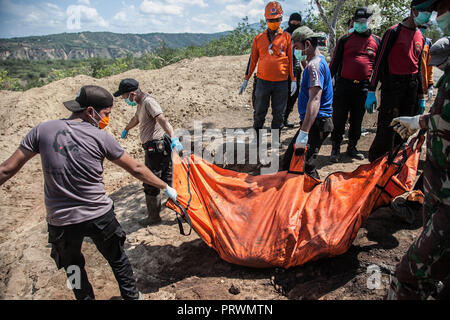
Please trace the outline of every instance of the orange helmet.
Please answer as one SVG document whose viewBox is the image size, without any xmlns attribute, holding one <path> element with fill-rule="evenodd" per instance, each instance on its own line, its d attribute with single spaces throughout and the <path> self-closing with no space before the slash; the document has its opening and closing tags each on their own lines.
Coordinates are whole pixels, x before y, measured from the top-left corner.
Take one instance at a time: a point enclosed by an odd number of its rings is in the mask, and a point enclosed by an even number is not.
<svg viewBox="0 0 450 320">
<path fill-rule="evenodd" d="M 271 19 L 277 19 L 282 17 L 283 15 L 283 11 L 282 7 L 280 3 L 276 1 L 272 1 L 268 3 L 265 9 L 265 16 L 266 20 Z"/>
</svg>

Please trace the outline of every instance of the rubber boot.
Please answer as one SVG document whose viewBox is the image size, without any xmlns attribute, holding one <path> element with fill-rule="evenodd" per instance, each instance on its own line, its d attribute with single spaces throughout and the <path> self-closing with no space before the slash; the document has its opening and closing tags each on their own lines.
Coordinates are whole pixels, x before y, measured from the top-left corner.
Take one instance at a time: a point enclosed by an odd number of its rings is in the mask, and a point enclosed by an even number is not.
<svg viewBox="0 0 450 320">
<path fill-rule="evenodd" d="M 161 205 L 161 195 L 154 196 L 146 195 L 146 202 L 148 213 L 148 218 L 143 221 L 144 226 L 145 225 L 154 225 L 158 224 L 162 221 L 160 217 Z"/>
<path fill-rule="evenodd" d="M 332 150 L 330 158 L 330 161 L 334 163 L 338 163 L 340 160 L 340 147 L 341 145 L 342 144 L 333 142 L 332 145 Z"/>
<path fill-rule="evenodd" d="M 357 142 L 355 141 L 349 141 L 347 152 L 347 155 L 351 157 L 352 158 L 359 160 L 364 160 L 365 158 L 363 154 L 357 150 L 356 146 Z"/>
</svg>

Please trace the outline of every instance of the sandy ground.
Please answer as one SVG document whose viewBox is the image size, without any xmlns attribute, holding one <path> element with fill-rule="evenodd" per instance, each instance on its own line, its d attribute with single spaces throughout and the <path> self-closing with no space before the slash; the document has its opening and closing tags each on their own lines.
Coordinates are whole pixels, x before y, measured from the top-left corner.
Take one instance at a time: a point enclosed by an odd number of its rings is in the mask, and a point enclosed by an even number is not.
<svg viewBox="0 0 450 320">
<path fill-rule="evenodd" d="M 318 261 L 287 270 L 276 269 L 258 270 L 226 263 L 194 233 L 188 237 L 180 236 L 173 211 L 166 209 L 161 214 L 163 221 L 161 225 L 144 228 L 138 222 L 147 216 L 141 184 L 119 168 L 106 161 L 104 179 L 107 191 L 115 202 L 117 216 L 127 234 L 126 250 L 135 272 L 139 288 L 147 299 L 339 299 L 382 299 L 386 293 L 391 272 L 421 230 L 420 222 L 410 225 L 398 220 L 388 207 L 374 212 L 360 231 L 351 249 L 345 254 L 336 258 Z M 252 126 L 251 90 L 252 82 L 243 96 L 237 94 L 247 62 L 248 56 L 193 59 L 184 61 L 160 70 L 147 71 L 133 70 L 123 74 L 100 80 L 84 76 L 66 79 L 21 93 L 0 91 L 0 162 L 6 160 L 29 130 L 40 122 L 70 116 L 61 102 L 73 99 L 82 85 L 98 84 L 114 92 L 122 78 L 133 77 L 160 102 L 166 115 L 175 128 L 193 129 L 193 120 L 203 121 L 203 128 L 248 128 Z M 0 188 L 0 299 L 73 299 L 73 294 L 66 286 L 64 271 L 58 271 L 50 255 L 43 197 L 43 180 L 40 160 L 37 156 L 25 166 L 22 171 Z M 117 299 L 120 295 L 115 279 L 105 259 L 98 253 L 90 239 L 86 239 L 82 249 L 87 260 L 86 268 L 98 299 Z M 342 163 L 332 165 L 328 160 L 332 144 L 327 140 L 321 151 L 319 172 L 322 178 L 335 171 L 352 171 L 368 161 L 354 161 L 344 156 Z M 122 130 L 134 113 L 134 109 L 117 99 L 108 131 L 119 139 Z M 374 136 L 377 114 L 365 117 L 364 126 L 369 132 L 360 141 L 359 147 L 366 155 Z M 382 289 L 374 290 L 367 289 L 367 268 L 374 264 L 378 265 L 383 275 Z M 119 140 L 128 152 L 143 161 L 137 130 L 133 130 L 127 140 Z M 298 113 L 291 114 L 291 121 L 297 124 L 296 128 L 282 131 L 283 150 L 298 129 Z M 232 165 L 232 169 L 258 174 L 258 167 Z M 239 294 L 229 292 L 232 286 L 238 288 Z M 270 111 L 265 125 L 271 124 Z M 343 152 L 347 146 L 344 139 Z"/>
</svg>

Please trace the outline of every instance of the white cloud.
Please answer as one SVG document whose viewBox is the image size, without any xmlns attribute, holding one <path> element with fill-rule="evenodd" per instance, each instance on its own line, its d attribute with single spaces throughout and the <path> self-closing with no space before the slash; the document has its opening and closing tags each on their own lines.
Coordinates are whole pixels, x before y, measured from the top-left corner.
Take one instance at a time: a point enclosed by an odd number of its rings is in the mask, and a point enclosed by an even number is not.
<svg viewBox="0 0 450 320">
<path fill-rule="evenodd" d="M 208 5 L 202 0 L 166 0 L 167 3 L 174 4 L 178 4 L 189 5 L 190 7 L 195 6 L 199 6 L 203 8 L 207 7 Z"/>
<path fill-rule="evenodd" d="M 218 32 L 230 31 L 234 29 L 235 28 L 229 25 L 224 23 L 222 23 L 218 25 L 215 31 Z"/>
<path fill-rule="evenodd" d="M 235 28 L 242 19 L 247 15 L 250 24 L 259 22 L 260 19 L 264 19 L 264 7 L 269 0 L 122 0 L 118 1 L 98 0 L 70 0 L 69 3 L 80 12 L 80 29 L 68 29 L 68 7 L 55 0 L 46 0 L 19 2 L 12 0 L 0 0 L 0 36 L 7 37 L 68 32 L 91 31 L 107 31 L 123 33 L 140 33 L 163 32 L 180 33 L 185 32 L 208 33 L 227 31 Z M 297 11 L 306 12 L 310 0 L 281 1 L 285 14 L 284 20 L 287 20 L 291 13 Z"/>
<path fill-rule="evenodd" d="M 80 28 L 86 28 L 82 24 L 86 24 L 92 27 L 97 27 L 108 28 L 109 24 L 103 17 L 99 15 L 97 9 L 83 5 L 72 5 L 67 8 L 66 12 L 67 18 L 73 17 L 74 14 L 77 15 L 79 14 L 80 20 Z"/>
<path fill-rule="evenodd" d="M 144 0 L 141 5 L 140 7 L 140 11 L 145 14 L 159 14 L 178 15 L 182 15 L 183 11 L 183 7 L 178 5 L 169 4 L 165 4 L 158 1 L 152 1 Z"/>
<path fill-rule="evenodd" d="M 264 18 L 264 11 L 265 5 L 264 0 L 252 0 L 247 3 L 243 3 L 240 1 L 230 1 L 231 4 L 225 5 L 225 14 L 233 17 L 242 18 L 246 16 L 253 20 L 253 19 Z"/>
</svg>

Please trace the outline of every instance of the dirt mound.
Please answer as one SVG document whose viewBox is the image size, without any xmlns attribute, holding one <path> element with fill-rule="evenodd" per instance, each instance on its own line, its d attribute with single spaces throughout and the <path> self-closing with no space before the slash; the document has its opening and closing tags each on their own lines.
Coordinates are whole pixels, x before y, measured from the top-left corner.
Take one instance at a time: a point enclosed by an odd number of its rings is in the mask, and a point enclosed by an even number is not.
<svg viewBox="0 0 450 320">
<path fill-rule="evenodd" d="M 173 212 L 167 209 L 162 213 L 163 225 L 143 229 L 138 222 L 145 217 L 146 211 L 141 184 L 113 164 L 105 162 L 105 185 L 115 202 L 117 216 L 128 235 L 126 249 L 138 280 L 139 289 L 150 299 L 296 299 L 300 298 L 345 299 L 379 299 L 386 291 L 387 279 L 379 291 L 369 291 L 366 286 L 366 267 L 372 264 L 383 264 L 385 278 L 420 231 L 418 226 L 409 227 L 393 220 L 390 210 L 385 211 L 382 219 L 370 219 L 348 254 L 316 264 L 285 271 L 276 269 L 255 270 L 232 265 L 223 261 L 194 234 L 188 237 L 180 237 Z M 111 92 L 116 90 L 121 79 L 133 77 L 160 102 L 166 115 L 175 128 L 193 129 L 193 120 L 202 121 L 204 128 L 248 128 L 252 126 L 251 81 L 244 95 L 237 95 L 249 56 L 236 56 L 186 60 L 159 70 L 146 71 L 134 70 L 104 79 L 95 79 L 85 76 L 65 79 L 21 93 L 0 91 L 0 162 L 4 161 L 18 146 L 21 140 L 29 130 L 40 122 L 70 116 L 62 103 L 75 97 L 81 86 L 91 84 L 103 86 Z M 16 176 L 0 188 L 0 299 L 73 299 L 72 292 L 66 288 L 64 272 L 57 270 L 49 255 L 43 198 L 43 180 L 40 160 L 37 156 Z M 110 299 L 120 295 L 112 271 L 88 239 L 84 245 L 88 273 L 98 298 Z M 110 126 L 106 130 L 119 139 L 122 130 L 134 114 L 135 109 L 116 99 Z M 332 147 L 327 140 L 320 155 L 320 173 L 323 178 L 332 171 L 352 171 L 366 161 L 355 161 L 345 158 L 342 164 L 332 165 L 327 161 Z M 137 129 L 133 130 L 127 140 L 119 140 L 128 152 L 138 159 L 143 160 Z M 375 131 L 376 115 L 365 117 L 364 126 L 369 131 L 360 141 L 360 148 L 366 155 Z M 283 150 L 295 133 L 298 127 L 282 132 Z M 320 291 L 307 290 L 317 279 Z M 290 120 L 298 124 L 298 114 L 294 111 Z M 271 123 L 269 115 L 266 123 Z"/>
</svg>

